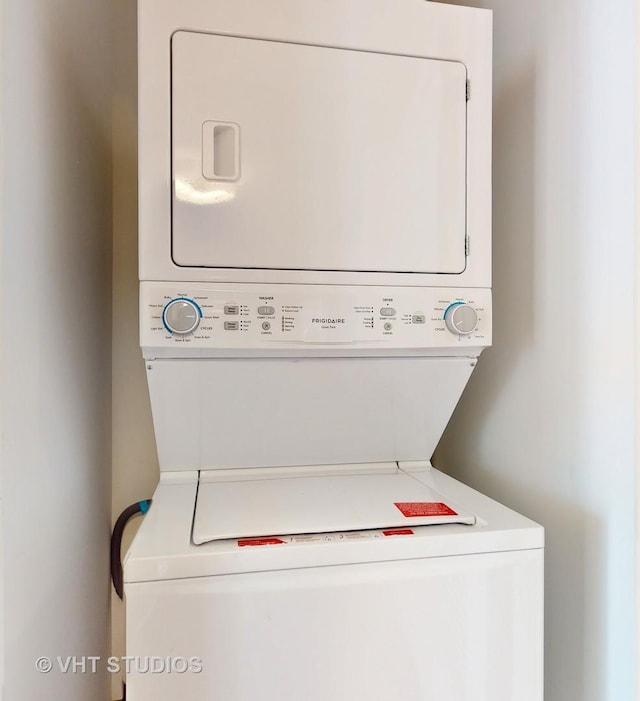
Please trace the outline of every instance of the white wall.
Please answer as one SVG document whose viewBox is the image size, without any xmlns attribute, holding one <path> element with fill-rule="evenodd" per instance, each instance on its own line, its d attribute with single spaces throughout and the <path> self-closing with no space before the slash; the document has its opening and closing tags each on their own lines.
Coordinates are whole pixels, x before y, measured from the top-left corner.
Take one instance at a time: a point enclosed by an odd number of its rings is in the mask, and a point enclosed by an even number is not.
<svg viewBox="0 0 640 701">
<path fill-rule="evenodd" d="M 603 3 L 598 0 L 490 0 L 477 4 L 495 9 L 494 164 L 494 262 L 495 346 L 484 355 L 440 446 L 435 464 L 546 526 L 546 701 L 613 701 L 635 699 L 634 669 L 636 658 L 634 594 L 635 526 L 634 386 L 636 381 L 634 339 L 634 0 Z"/>
<path fill-rule="evenodd" d="M 4 513 L 3 498 L 4 492 L 2 484 L 3 468 L 2 428 L 3 424 L 3 398 L 2 373 L 0 373 L 0 701 L 4 698 L 4 686 L 5 646 L 4 642 L 5 636 L 5 607 L 4 582 L 5 578 L 4 557 Z M 2 219 L 0 215 L 0 330 L 4 327 L 3 323 L 2 280 L 2 250 L 3 246 Z M 0 129 L 0 214 L 3 210 L 3 194 L 1 185 L 3 181 L 4 149 L 3 134 Z M 2 42 L 3 32 L 3 9 L 0 5 L 0 73 L 2 72 L 3 62 Z M 3 99 L 2 90 L 0 90 L 0 114 L 2 114 Z M 0 346 L 0 364 L 2 353 Z"/>
<path fill-rule="evenodd" d="M 103 667 L 100 674 L 39 674 L 33 665 L 38 656 L 108 655 L 109 641 L 110 425 L 111 341 L 111 1 L 105 0 L 23 0 L 4 3 L 2 40 L 4 176 L 2 199 L 2 354 L 4 538 L 6 621 L 5 701 L 45 700 L 91 701 L 108 698 L 108 680 Z"/>
</svg>

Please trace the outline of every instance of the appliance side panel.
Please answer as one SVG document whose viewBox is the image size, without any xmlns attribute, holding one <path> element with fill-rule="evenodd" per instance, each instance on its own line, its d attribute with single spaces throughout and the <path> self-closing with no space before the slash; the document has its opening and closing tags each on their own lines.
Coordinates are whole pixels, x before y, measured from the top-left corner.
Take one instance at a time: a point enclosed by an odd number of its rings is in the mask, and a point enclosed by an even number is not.
<svg viewBox="0 0 640 701">
<path fill-rule="evenodd" d="M 179 658 L 187 659 L 193 670 L 180 674 L 170 669 L 152 675 L 132 669 L 126 680 L 130 701 L 163 701 L 179 697 L 183 701 L 199 701 L 212 698 L 252 701 L 259 698 L 283 701 L 349 701 L 356 699 L 419 701 L 426 699 L 454 699 L 464 701 L 543 701 L 542 666 L 543 550 L 533 550 L 404 561 L 278 571 L 127 585 L 126 594 L 128 611 L 127 654 L 140 659 L 159 658 L 167 668 Z"/>
<path fill-rule="evenodd" d="M 317 358 L 281 359 L 161 360 L 146 363 L 155 431 L 161 470 L 187 470 L 238 467 L 251 467 L 423 460 L 430 458 L 477 361 L 470 358 Z"/>
</svg>

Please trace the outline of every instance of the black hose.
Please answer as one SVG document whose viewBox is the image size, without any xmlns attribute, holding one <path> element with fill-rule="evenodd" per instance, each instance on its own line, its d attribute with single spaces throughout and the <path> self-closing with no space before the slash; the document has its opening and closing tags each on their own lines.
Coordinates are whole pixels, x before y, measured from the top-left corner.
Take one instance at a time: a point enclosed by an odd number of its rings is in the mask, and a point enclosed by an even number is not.
<svg viewBox="0 0 640 701">
<path fill-rule="evenodd" d="M 119 598 L 123 599 L 123 574 L 121 558 L 121 547 L 124 530 L 127 524 L 131 518 L 139 513 L 145 513 L 149 510 L 152 500 L 148 499 L 128 506 L 119 516 L 114 526 L 111 538 L 110 552 L 111 570 L 111 576 L 114 588 Z"/>
</svg>

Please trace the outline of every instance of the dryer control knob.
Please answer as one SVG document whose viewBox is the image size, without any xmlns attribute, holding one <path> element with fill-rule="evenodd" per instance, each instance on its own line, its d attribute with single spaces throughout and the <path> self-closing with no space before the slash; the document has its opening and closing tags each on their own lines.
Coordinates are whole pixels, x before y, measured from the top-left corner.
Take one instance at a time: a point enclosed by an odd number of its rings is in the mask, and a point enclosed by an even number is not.
<svg viewBox="0 0 640 701">
<path fill-rule="evenodd" d="M 198 304 L 192 300 L 187 298 L 177 298 L 170 301 L 164 308 L 162 316 L 163 323 L 165 327 L 169 332 L 174 334 L 185 335 L 193 332 L 198 326 L 202 317 L 202 312 Z"/>
<path fill-rule="evenodd" d="M 449 331 L 460 336 L 470 334 L 476 329 L 478 321 L 478 315 L 476 310 L 468 304 L 461 302 L 455 302 L 446 309 L 444 315 L 444 320 Z"/>
</svg>

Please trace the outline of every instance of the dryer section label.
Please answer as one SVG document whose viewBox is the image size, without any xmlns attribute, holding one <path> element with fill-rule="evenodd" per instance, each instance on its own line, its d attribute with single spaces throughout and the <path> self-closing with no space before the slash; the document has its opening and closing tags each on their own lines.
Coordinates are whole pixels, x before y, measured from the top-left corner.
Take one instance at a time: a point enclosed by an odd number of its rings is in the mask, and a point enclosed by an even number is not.
<svg viewBox="0 0 640 701">
<path fill-rule="evenodd" d="M 440 502 L 403 502 L 394 504 L 404 516 L 409 518 L 413 517 L 446 516 L 454 516 L 458 514 L 445 504 Z"/>
</svg>

